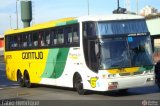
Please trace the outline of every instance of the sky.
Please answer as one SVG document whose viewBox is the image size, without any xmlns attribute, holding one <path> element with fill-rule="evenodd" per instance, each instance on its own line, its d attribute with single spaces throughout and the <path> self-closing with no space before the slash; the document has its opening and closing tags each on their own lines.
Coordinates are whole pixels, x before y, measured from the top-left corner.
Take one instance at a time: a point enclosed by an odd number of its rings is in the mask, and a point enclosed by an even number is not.
<svg viewBox="0 0 160 106">
<path fill-rule="evenodd" d="M 88 15 L 88 1 L 89 1 L 89 14 L 92 15 L 97 15 L 112 14 L 112 11 L 117 8 L 117 0 L 35 0 L 31 0 L 32 2 L 33 8 L 32 6 L 33 14 L 33 18 L 32 25 L 36 24 L 53 20 L 66 17 L 75 17 Z M 16 29 L 17 24 L 16 23 L 16 0 L 0 0 L 0 34 L 3 34 L 6 30 L 11 29 Z M 139 10 L 146 6 L 146 5 L 150 5 L 156 8 L 160 11 L 160 0 L 139 0 L 138 4 Z M 18 10 L 18 15 L 19 19 L 18 24 L 19 28 L 22 28 L 23 26 L 20 16 L 20 0 L 17 0 Z M 136 12 L 136 4 L 137 0 L 130 0 L 130 10 L 134 12 Z M 120 7 L 125 7 L 125 1 L 127 0 L 119 0 L 120 2 Z"/>
</svg>

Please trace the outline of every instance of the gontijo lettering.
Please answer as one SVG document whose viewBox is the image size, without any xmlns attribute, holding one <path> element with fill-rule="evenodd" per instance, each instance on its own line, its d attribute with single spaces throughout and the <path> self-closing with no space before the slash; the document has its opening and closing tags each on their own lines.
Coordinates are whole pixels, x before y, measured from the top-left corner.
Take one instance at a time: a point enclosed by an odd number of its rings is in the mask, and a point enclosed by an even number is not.
<svg viewBox="0 0 160 106">
<path fill-rule="evenodd" d="M 22 52 L 22 59 L 43 59 L 43 52 Z"/>
</svg>

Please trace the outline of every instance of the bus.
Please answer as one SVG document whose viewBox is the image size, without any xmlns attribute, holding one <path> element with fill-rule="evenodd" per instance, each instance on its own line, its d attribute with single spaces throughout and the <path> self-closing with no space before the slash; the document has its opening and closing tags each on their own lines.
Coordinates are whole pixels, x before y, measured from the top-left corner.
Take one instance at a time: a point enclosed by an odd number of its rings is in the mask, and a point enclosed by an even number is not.
<svg viewBox="0 0 160 106">
<path fill-rule="evenodd" d="M 152 56 L 152 51 L 150 35 L 144 18 L 140 16 L 135 15 L 119 14 L 113 14 L 111 15 L 87 16 L 58 19 L 50 22 L 44 23 L 26 28 L 17 30 L 10 30 L 5 33 L 5 50 L 4 55 L 6 66 L 6 74 L 8 79 L 13 81 L 17 81 L 21 87 L 26 87 L 30 88 L 35 84 L 50 85 L 62 87 L 75 88 L 80 95 L 86 94 L 87 90 L 94 91 L 113 91 L 117 90 L 122 91 L 126 91 L 130 88 L 149 86 L 153 86 L 155 82 L 154 66 Z"/>
</svg>

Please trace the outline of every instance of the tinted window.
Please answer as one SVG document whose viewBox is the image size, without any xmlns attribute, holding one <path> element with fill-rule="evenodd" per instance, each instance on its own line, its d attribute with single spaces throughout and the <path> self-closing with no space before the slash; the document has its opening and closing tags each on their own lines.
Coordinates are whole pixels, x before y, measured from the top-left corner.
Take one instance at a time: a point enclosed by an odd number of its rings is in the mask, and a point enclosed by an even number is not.
<svg viewBox="0 0 160 106">
<path fill-rule="evenodd" d="M 57 40 L 58 44 L 63 44 L 64 42 L 64 30 L 62 29 L 58 29 Z"/>
<path fill-rule="evenodd" d="M 5 39 L 6 46 L 6 50 L 20 50 L 35 49 L 39 49 L 45 47 L 43 48 L 49 47 L 47 48 L 60 47 L 72 47 L 77 46 L 78 43 L 79 45 L 79 24 L 74 25 L 62 26 L 55 28 L 45 29 L 37 31 L 35 31 L 12 35 L 7 35 Z"/>
<path fill-rule="evenodd" d="M 23 34 L 22 37 L 23 41 L 22 42 L 22 48 L 27 48 L 28 44 L 27 42 L 28 40 L 28 34 Z"/>
<path fill-rule="evenodd" d="M 74 43 L 78 43 L 79 41 L 79 28 L 76 24 L 74 27 L 73 25 L 73 41 Z"/>
</svg>

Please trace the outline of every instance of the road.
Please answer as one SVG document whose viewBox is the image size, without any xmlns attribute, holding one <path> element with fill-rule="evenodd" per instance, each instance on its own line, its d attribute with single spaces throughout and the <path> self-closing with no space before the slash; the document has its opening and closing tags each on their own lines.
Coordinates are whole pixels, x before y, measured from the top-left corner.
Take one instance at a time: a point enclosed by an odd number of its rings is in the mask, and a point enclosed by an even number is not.
<svg viewBox="0 0 160 106">
<path fill-rule="evenodd" d="M 58 87 L 49 86 L 39 85 L 33 88 L 20 88 L 16 82 L 12 82 L 8 80 L 7 79 L 5 73 L 5 67 L 3 63 L 1 63 L 0 66 L 0 100 L 12 99 L 31 100 L 89 100 L 93 101 L 98 100 L 113 100 L 111 101 L 116 100 L 116 101 L 123 100 L 133 100 L 142 100 L 140 101 L 147 100 L 151 100 L 155 101 L 159 100 L 158 104 L 159 103 L 160 105 L 160 91 L 156 85 L 151 87 L 147 87 L 128 89 L 130 90 L 126 93 L 110 92 L 91 92 L 90 94 L 86 95 L 78 95 L 77 92 L 71 89 Z"/>
</svg>

